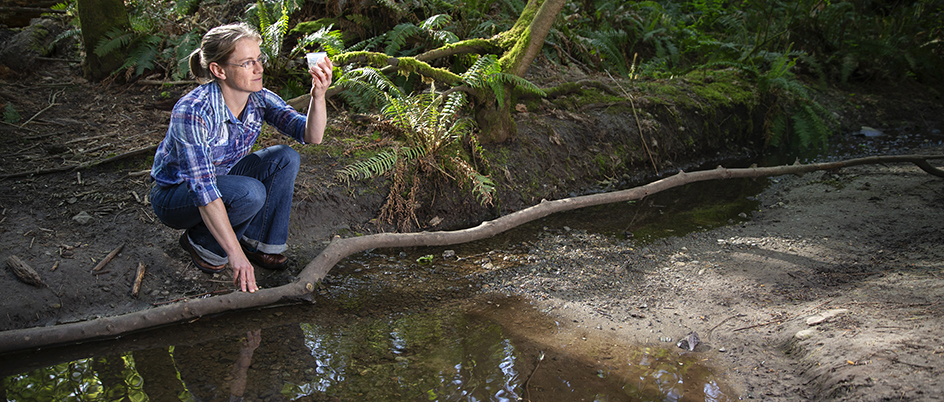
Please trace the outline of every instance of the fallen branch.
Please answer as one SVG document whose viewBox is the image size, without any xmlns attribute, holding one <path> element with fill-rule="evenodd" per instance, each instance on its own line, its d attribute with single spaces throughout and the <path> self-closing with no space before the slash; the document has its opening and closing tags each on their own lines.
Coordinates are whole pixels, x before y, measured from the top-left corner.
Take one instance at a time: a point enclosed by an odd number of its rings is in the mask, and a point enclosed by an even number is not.
<svg viewBox="0 0 944 402">
<path fill-rule="evenodd" d="M 97 272 L 104 268 L 104 266 L 108 264 L 123 248 L 125 244 L 121 244 L 107 255 L 107 256 L 94 267 L 91 272 Z"/>
<path fill-rule="evenodd" d="M 4 175 L 0 175 L 0 180 L 11 178 L 28 176 L 33 175 L 41 175 L 69 171 L 84 169 L 111 162 L 156 151 L 157 147 L 156 145 L 131 151 L 112 157 L 100 160 L 83 163 L 76 165 L 64 166 L 56 168 L 41 170 L 13 173 Z"/>
<path fill-rule="evenodd" d="M 145 272 L 145 266 L 143 263 L 139 262 L 131 292 L 132 297 L 137 298 L 141 287 Z"/>
<path fill-rule="evenodd" d="M 926 156 L 906 155 L 902 156 L 880 156 L 825 163 L 758 168 L 728 169 L 719 166 L 715 169 L 690 173 L 682 172 L 646 185 L 610 193 L 595 194 L 553 201 L 547 201 L 468 229 L 452 231 L 396 234 L 387 233 L 334 240 L 301 271 L 294 282 L 274 288 L 248 293 L 235 291 L 221 296 L 185 300 L 145 310 L 113 317 L 103 317 L 87 321 L 53 326 L 22 329 L 0 332 L 0 353 L 30 348 L 43 347 L 98 339 L 115 338 L 128 333 L 164 325 L 191 320 L 202 316 L 287 302 L 312 301 L 314 288 L 339 261 L 355 253 L 376 248 L 439 246 L 459 244 L 491 237 L 523 224 L 555 213 L 593 206 L 640 199 L 665 190 L 695 182 L 734 178 L 753 178 L 805 173 L 860 165 L 907 162 L 916 164 L 926 172 L 940 176 L 944 172 L 927 164 L 928 160 L 944 159 L 944 155 Z"/>
<path fill-rule="evenodd" d="M 45 284 L 34 269 L 15 255 L 11 255 L 7 260 L 7 264 L 16 277 L 25 283 L 38 287 L 45 287 Z"/>
<path fill-rule="evenodd" d="M 21 128 L 24 127 L 31 122 L 38 116 L 54 106 L 59 105 L 60 104 L 55 103 L 57 97 L 66 91 L 60 91 L 53 94 L 51 98 L 50 104 L 36 113 L 25 122 L 19 125 Z"/>
</svg>

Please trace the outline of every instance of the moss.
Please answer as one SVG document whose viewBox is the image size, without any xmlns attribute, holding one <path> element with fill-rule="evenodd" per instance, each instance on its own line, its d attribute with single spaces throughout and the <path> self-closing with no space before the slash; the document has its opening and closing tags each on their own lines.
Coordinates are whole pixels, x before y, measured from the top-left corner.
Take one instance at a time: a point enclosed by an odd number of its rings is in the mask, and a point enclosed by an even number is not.
<svg viewBox="0 0 944 402">
<path fill-rule="evenodd" d="M 362 51 L 355 52 L 350 52 L 344 53 L 334 56 L 333 60 L 336 65 L 340 65 L 353 63 L 356 61 L 361 61 L 375 67 L 384 67 L 389 65 L 392 57 L 383 53 Z"/>
<path fill-rule="evenodd" d="M 299 23 L 293 28 L 289 31 L 291 34 L 306 35 L 312 33 L 329 26 L 336 24 L 337 20 L 333 18 L 324 18 L 313 21 L 304 21 Z"/>
<path fill-rule="evenodd" d="M 472 39 L 464 40 L 452 43 L 446 44 L 440 47 L 440 49 L 449 50 L 467 47 L 477 48 L 482 49 L 492 49 L 496 47 L 491 40 L 487 39 L 477 38 Z"/>
<path fill-rule="evenodd" d="M 593 160 L 597 166 L 599 170 L 599 175 L 606 175 L 609 170 L 607 165 L 608 159 L 602 154 L 598 153 Z"/>
<path fill-rule="evenodd" d="M 726 70 L 697 71 L 690 73 L 683 78 L 691 85 L 691 90 L 697 95 L 714 106 L 735 104 L 754 105 L 758 102 L 754 86 L 739 76 L 736 71 L 730 69 Z"/>
</svg>

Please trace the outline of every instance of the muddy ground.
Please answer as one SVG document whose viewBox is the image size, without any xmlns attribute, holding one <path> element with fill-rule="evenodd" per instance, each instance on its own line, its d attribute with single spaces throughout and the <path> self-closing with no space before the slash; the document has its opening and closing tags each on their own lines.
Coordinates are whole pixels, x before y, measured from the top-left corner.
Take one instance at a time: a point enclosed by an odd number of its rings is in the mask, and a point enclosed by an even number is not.
<svg viewBox="0 0 944 402">
<path fill-rule="evenodd" d="M 657 240 L 648 245 L 584 231 L 549 228 L 529 248 L 523 268 L 495 274 L 492 290 L 527 295 L 542 309 L 594 332 L 609 333 L 630 342 L 671 345 L 694 330 L 703 342 L 694 349 L 707 360 L 727 368 L 728 382 L 738 397 L 765 400 L 938 400 L 942 392 L 944 301 L 944 181 L 910 166 L 893 165 L 844 169 L 840 172 L 778 177 L 760 197 L 761 205 L 745 222 L 717 229 Z M 944 147 L 926 151 L 940 153 Z"/>
<path fill-rule="evenodd" d="M 944 181 L 905 164 L 854 168 L 774 179 L 746 220 L 730 226 L 647 242 L 553 226 L 510 250 L 495 250 L 471 279 L 472 293 L 522 294 L 548 313 L 629 342 L 664 344 L 696 330 L 702 339 L 695 352 L 727 369 L 736 397 L 766 400 L 933 400 L 942 394 L 944 294 Z M 37 287 L 21 282 L 6 268 L 1 276 L 0 330 L 53 325 L 140 310 L 186 298 L 229 292 L 233 287 L 227 274 L 208 276 L 197 271 L 175 241 L 180 234 L 156 222 L 146 200 L 148 157 L 166 129 L 168 102 L 189 88 L 93 84 L 78 78 L 75 66 L 47 66 L 29 77 L 6 77 L 0 86 L 4 102 L 15 104 L 23 118 L 17 125 L 0 125 L 0 239 L 4 264 L 14 254 L 36 270 L 45 285 Z M 292 264 L 286 272 L 258 270 L 264 287 L 286 283 L 334 237 L 381 231 L 375 220 L 385 194 L 372 188 L 379 182 L 347 187 L 332 179 L 339 159 L 315 148 L 302 153 L 305 162 L 298 180 L 290 239 Z M 894 93 L 842 95 L 837 103 L 849 108 L 837 111 L 849 126 L 894 124 L 885 138 L 892 149 L 872 148 L 876 152 L 898 152 L 895 140 L 904 133 L 940 131 L 941 106 L 933 99 L 916 99 L 906 90 Z M 487 209 L 451 210 L 443 206 L 423 218 L 443 217 L 453 228 L 487 215 Z M 324 146 L 340 145 L 342 135 L 372 130 L 335 109 L 333 126 L 340 127 Z M 583 192 L 600 185 L 589 175 L 548 193 L 549 197 Z M 44 170 L 100 161 L 139 150 L 144 152 L 92 167 L 43 174 Z M 147 267 L 142 287 L 136 298 L 130 294 L 138 264 Z M 328 288 L 343 283 L 349 270 L 339 270 L 326 281 Z M 120 253 L 101 270 L 92 270 L 106 255 L 120 247 Z M 572 146 L 567 152 L 575 160 L 595 152 Z M 940 145 L 908 151 L 941 154 Z M 521 198 L 507 202 L 504 207 L 540 201 Z M 810 319 L 825 314 L 835 315 L 812 325 Z M 386 310 L 396 309 L 396 300 L 387 300 Z M 271 137 L 266 143 L 285 142 Z"/>
</svg>

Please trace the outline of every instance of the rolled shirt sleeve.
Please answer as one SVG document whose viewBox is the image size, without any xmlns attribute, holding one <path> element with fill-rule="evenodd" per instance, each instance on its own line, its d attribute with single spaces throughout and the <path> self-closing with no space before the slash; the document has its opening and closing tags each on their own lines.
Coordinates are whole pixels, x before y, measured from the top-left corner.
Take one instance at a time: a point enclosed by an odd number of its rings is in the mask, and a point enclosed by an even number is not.
<svg viewBox="0 0 944 402">
<path fill-rule="evenodd" d="M 250 153 L 261 131 L 263 122 L 270 124 L 283 134 L 303 143 L 307 118 L 289 106 L 277 95 L 267 89 L 251 94 L 241 120 L 236 118 L 225 105 L 218 84 L 209 83 L 201 86 L 181 98 L 173 109 L 167 134 L 157 149 L 151 175 L 158 185 L 168 186 L 186 183 L 192 200 L 196 206 L 204 206 L 221 197 L 216 181 L 216 176 L 225 175 L 241 159 Z"/>
</svg>

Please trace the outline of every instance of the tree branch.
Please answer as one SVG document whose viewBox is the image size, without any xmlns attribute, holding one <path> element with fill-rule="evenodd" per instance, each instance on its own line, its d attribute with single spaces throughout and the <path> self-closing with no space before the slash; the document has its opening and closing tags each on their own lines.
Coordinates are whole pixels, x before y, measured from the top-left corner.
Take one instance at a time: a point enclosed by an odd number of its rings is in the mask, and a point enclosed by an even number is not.
<svg viewBox="0 0 944 402">
<path fill-rule="evenodd" d="M 869 164 L 900 163 L 904 162 L 913 163 L 930 173 L 942 177 L 943 171 L 930 165 L 927 160 L 944 159 L 944 155 L 925 156 L 904 155 L 900 156 L 879 156 L 824 163 L 757 168 L 727 169 L 719 166 L 715 169 L 690 173 L 682 172 L 649 184 L 615 192 L 589 195 L 544 202 L 468 229 L 454 231 L 411 233 L 387 233 L 335 240 L 305 267 L 294 282 L 272 289 L 262 289 L 254 293 L 234 292 L 225 295 L 179 302 L 151 309 L 113 317 L 99 318 L 87 321 L 53 326 L 13 330 L 0 332 L 0 353 L 97 339 L 114 338 L 131 332 L 194 319 L 202 316 L 290 301 L 310 301 L 315 287 L 340 260 L 355 253 L 375 248 L 382 248 L 453 245 L 488 238 L 523 224 L 555 213 L 593 206 L 639 199 L 672 188 L 695 182 L 734 178 L 754 178 L 803 173 Z"/>
</svg>

